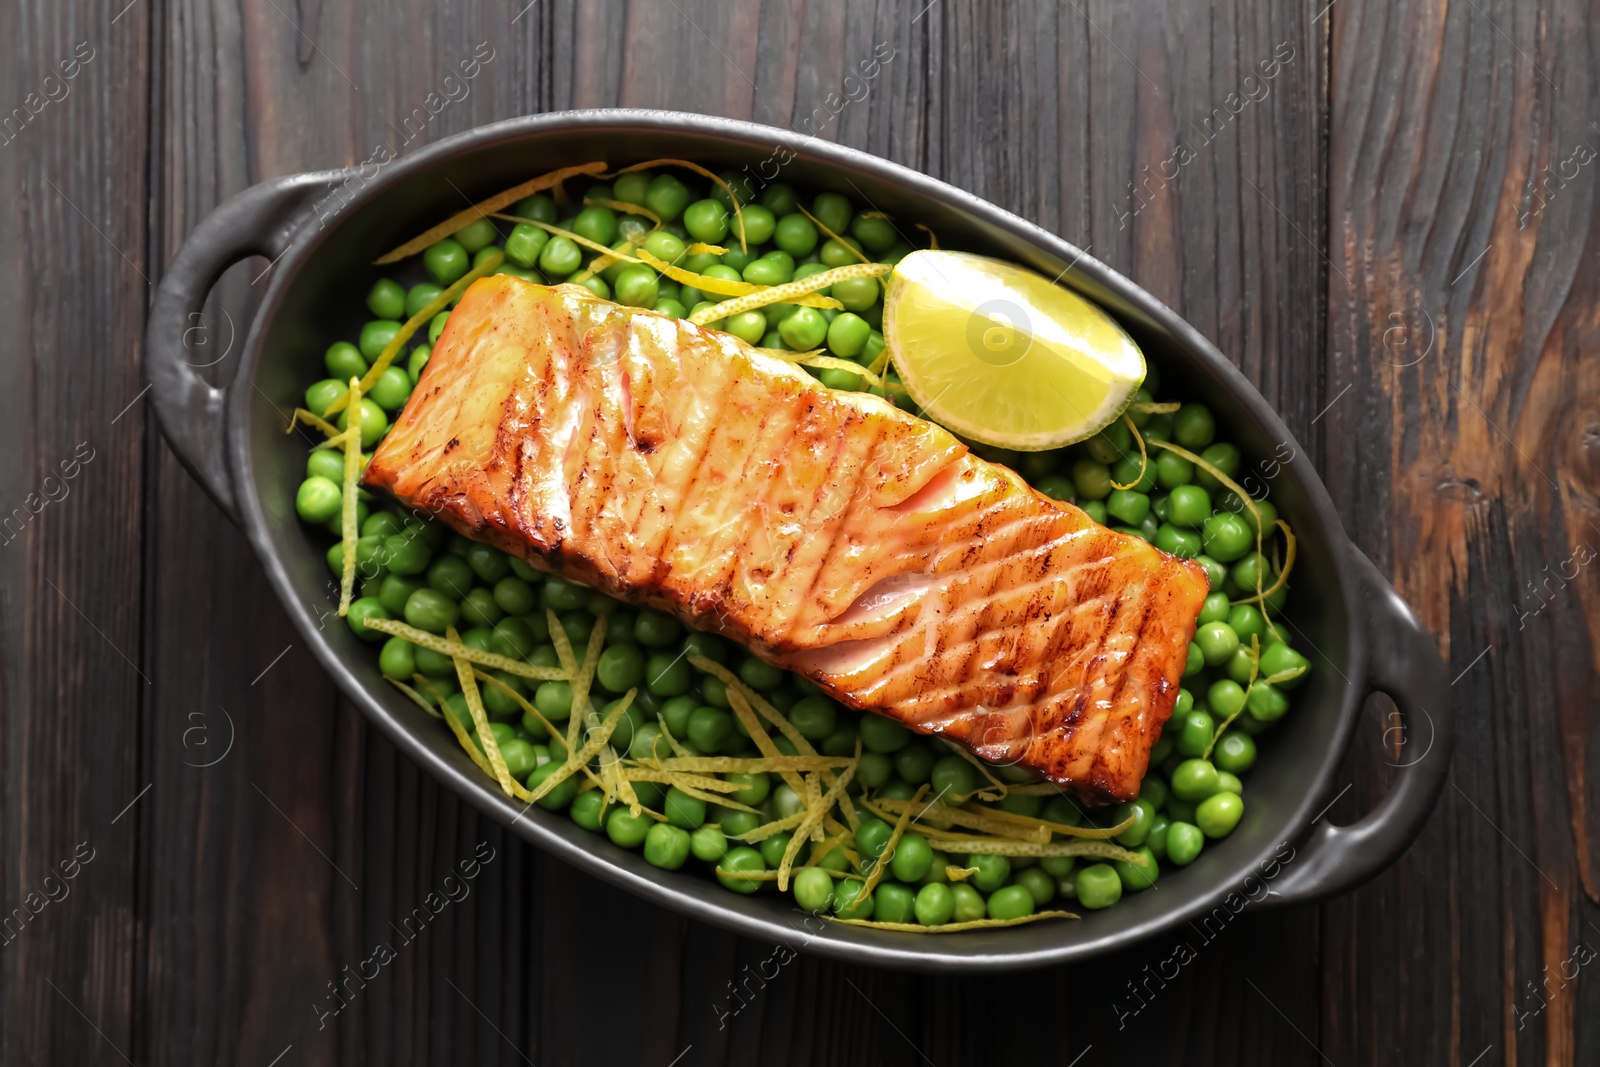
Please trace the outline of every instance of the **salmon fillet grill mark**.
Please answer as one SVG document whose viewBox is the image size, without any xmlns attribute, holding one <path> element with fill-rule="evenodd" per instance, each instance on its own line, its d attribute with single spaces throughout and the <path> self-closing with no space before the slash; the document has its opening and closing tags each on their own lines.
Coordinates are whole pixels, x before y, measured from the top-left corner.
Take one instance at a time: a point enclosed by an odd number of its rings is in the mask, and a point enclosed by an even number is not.
<svg viewBox="0 0 1600 1067">
<path fill-rule="evenodd" d="M 1075 507 L 1043 497 L 1007 468 L 977 458 L 952 434 L 868 394 L 828 390 L 798 366 L 759 354 L 737 338 L 658 314 L 614 305 L 577 286 L 544 287 L 504 275 L 475 282 L 452 314 L 412 396 L 368 467 L 363 481 L 531 564 L 738 640 L 772 663 L 809 676 L 842 702 L 963 743 L 986 759 L 1028 766 L 1090 800 L 1131 800 L 1172 706 L 1207 582 L 1202 568 L 1096 524 Z"/>
</svg>

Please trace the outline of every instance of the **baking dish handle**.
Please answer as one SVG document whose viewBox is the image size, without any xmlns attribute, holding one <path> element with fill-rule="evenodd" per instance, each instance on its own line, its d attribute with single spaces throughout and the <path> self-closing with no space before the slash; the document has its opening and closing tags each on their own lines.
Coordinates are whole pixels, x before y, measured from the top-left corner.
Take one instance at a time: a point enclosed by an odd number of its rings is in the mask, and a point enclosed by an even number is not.
<svg viewBox="0 0 1600 1067">
<path fill-rule="evenodd" d="M 1423 827 L 1445 785 L 1454 741 L 1443 663 L 1431 634 L 1362 552 L 1351 545 L 1352 559 L 1365 587 L 1363 608 L 1370 653 L 1363 694 L 1377 690 L 1391 697 L 1403 719 L 1405 734 L 1396 765 L 1400 769 L 1392 788 L 1372 812 L 1348 827 L 1318 821 L 1272 885 L 1269 900 L 1276 904 L 1309 902 L 1342 893 L 1372 878 L 1406 851 Z"/>
<path fill-rule="evenodd" d="M 294 175 L 248 188 L 214 209 L 191 233 L 162 279 L 150 313 L 145 340 L 145 372 L 159 424 L 177 457 L 235 525 L 240 519 L 226 458 L 225 427 L 227 386 L 213 386 L 199 371 L 223 358 L 212 355 L 202 310 L 211 288 L 230 265 L 255 254 L 275 260 L 289 248 L 316 201 L 350 176 L 349 170 Z"/>
</svg>

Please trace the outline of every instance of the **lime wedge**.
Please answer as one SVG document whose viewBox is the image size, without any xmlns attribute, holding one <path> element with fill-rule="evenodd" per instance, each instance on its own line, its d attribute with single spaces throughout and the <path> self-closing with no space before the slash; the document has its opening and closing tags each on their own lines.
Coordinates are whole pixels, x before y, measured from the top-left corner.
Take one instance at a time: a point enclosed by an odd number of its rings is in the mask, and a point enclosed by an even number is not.
<svg viewBox="0 0 1600 1067">
<path fill-rule="evenodd" d="M 882 330 L 894 364 L 914 400 L 933 419 L 960 435 L 985 444 L 1028 452 L 1055 448 L 1093 436 L 1120 416 L 1145 378 L 1144 356 L 1127 333 L 1099 307 L 1031 270 L 959 251 L 923 250 L 904 257 L 887 280 Z"/>
</svg>

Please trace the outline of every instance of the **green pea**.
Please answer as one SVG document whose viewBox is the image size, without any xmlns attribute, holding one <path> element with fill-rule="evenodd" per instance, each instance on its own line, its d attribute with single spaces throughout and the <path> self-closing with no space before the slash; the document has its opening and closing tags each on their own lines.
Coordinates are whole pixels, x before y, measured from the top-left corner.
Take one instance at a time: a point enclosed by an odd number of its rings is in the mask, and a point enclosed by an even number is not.
<svg viewBox="0 0 1600 1067">
<path fill-rule="evenodd" d="M 1172 489 L 1169 499 L 1169 521 L 1175 525 L 1192 529 L 1199 528 L 1212 511 L 1212 506 L 1210 497 L 1206 490 L 1197 485 L 1181 485 Z"/>
<path fill-rule="evenodd" d="M 1077 871 L 1074 882 L 1078 904 L 1087 909 L 1096 910 L 1108 907 L 1120 900 L 1123 890 L 1123 883 L 1116 870 L 1108 863 L 1096 863 Z"/>
<path fill-rule="evenodd" d="M 642 611 L 634 622 L 634 635 L 639 644 L 652 648 L 670 645 L 677 641 L 682 633 L 682 625 L 675 618 L 652 611 Z"/>
<path fill-rule="evenodd" d="M 1254 532 L 1247 522 L 1237 515 L 1224 512 L 1211 515 L 1203 522 L 1201 535 L 1205 553 L 1220 562 L 1227 563 L 1238 559 L 1254 547 Z"/>
<path fill-rule="evenodd" d="M 1301 672 L 1291 678 L 1287 678 L 1271 683 L 1278 688 L 1284 690 L 1292 690 L 1301 684 L 1310 665 L 1305 657 L 1285 644 L 1276 643 L 1265 646 L 1260 656 L 1260 673 L 1263 678 L 1270 678 L 1291 672 Z"/>
<path fill-rule="evenodd" d="M 754 656 L 747 656 L 740 666 L 739 675 L 746 685 L 759 690 L 771 690 L 782 683 L 784 674 L 782 670 L 767 663 Z"/>
<path fill-rule="evenodd" d="M 363 448 L 369 448 L 375 444 L 387 429 L 388 421 L 385 411 L 369 398 L 363 397 L 359 406 L 361 414 L 360 440 Z M 347 429 L 352 408 L 347 407 L 340 415 L 337 425 L 341 431 Z"/>
<path fill-rule="evenodd" d="M 592 832 L 600 832 L 604 825 L 607 803 L 604 793 L 598 790 L 578 794 L 570 800 L 571 808 L 569 814 L 575 823 Z M 572 789 L 577 790 L 576 777 L 569 777 L 562 785 L 539 801 L 540 806 L 556 810 L 563 805 L 546 803 L 554 793 L 558 793 L 565 789 L 567 782 L 572 782 Z M 547 764 L 536 769 L 530 777 L 529 785 L 532 789 L 543 767 L 558 767 L 560 764 Z"/>
<path fill-rule="evenodd" d="M 1237 474 L 1240 468 L 1242 458 L 1238 449 L 1232 444 L 1220 442 L 1209 445 L 1200 454 L 1202 459 L 1231 478 Z M 1196 480 L 1203 486 L 1214 491 L 1222 488 L 1222 483 L 1204 467 L 1197 469 Z"/>
<path fill-rule="evenodd" d="M 535 691 L 533 703 L 540 713 L 553 722 L 563 721 L 570 716 L 573 696 L 570 683 L 566 681 L 547 681 L 540 683 Z"/>
<path fill-rule="evenodd" d="M 824 696 L 810 696 L 799 700 L 787 713 L 790 721 L 807 740 L 819 741 L 828 737 L 836 729 L 838 718 L 835 703 Z"/>
<path fill-rule="evenodd" d="M 1124 889 L 1136 893 L 1154 886 L 1159 878 L 1159 865 L 1151 849 L 1147 847 L 1142 847 L 1134 851 L 1144 860 L 1142 864 L 1124 860 L 1114 861 L 1112 865 Z"/>
<path fill-rule="evenodd" d="M 877 278 L 863 278 L 845 279 L 834 283 L 830 288 L 830 294 L 842 304 L 845 310 L 852 312 L 866 312 L 877 304 L 881 293 L 880 283 Z M 869 328 L 873 325 L 869 320 Z"/>
<path fill-rule="evenodd" d="M 735 238 L 742 236 L 745 242 L 752 248 L 763 244 L 772 237 L 776 226 L 776 219 L 772 211 L 760 204 L 741 204 L 740 219 L 732 219 L 732 231 Z"/>
<path fill-rule="evenodd" d="M 1013 920 L 1023 918 L 1033 914 L 1035 907 L 1034 895 L 1024 885 L 1014 885 L 998 889 L 989 898 L 987 908 L 989 918 L 999 920 Z"/>
<path fill-rule="evenodd" d="M 721 828 L 715 825 L 705 825 L 690 833 L 690 849 L 695 858 L 705 862 L 718 862 L 728 851 L 727 840 Z"/>
<path fill-rule="evenodd" d="M 1039 868 L 1054 879 L 1063 880 L 1069 877 L 1074 871 L 1076 864 L 1076 858 L 1069 856 L 1064 857 L 1044 857 L 1040 859 Z"/>
<path fill-rule="evenodd" d="M 328 523 L 341 514 L 343 495 L 341 485 L 327 478 L 313 475 L 302 482 L 296 494 L 296 511 L 304 521 L 316 524 Z"/>
<path fill-rule="evenodd" d="M 726 712 L 718 708 L 706 706 L 696 708 L 689 718 L 687 725 L 687 741 L 701 752 L 710 753 L 717 751 L 733 731 L 733 718 Z"/>
<path fill-rule="evenodd" d="M 557 236 L 549 239 L 539 252 L 537 264 L 540 270 L 549 275 L 563 277 L 571 274 L 581 267 L 583 259 L 582 251 L 578 245 L 567 237 Z"/>
<path fill-rule="evenodd" d="M 852 238 L 830 239 L 824 242 L 818 254 L 823 263 L 830 267 L 841 267 L 862 261 L 856 253 L 861 250 L 860 243 Z"/>
<path fill-rule="evenodd" d="M 1005 884 L 1011 873 L 1011 862 L 1009 857 L 997 855 L 972 854 L 967 857 L 965 867 L 979 869 L 968 879 L 974 887 L 985 892 L 990 892 Z"/>
<path fill-rule="evenodd" d="M 469 268 L 469 258 L 467 250 L 463 245 L 451 238 L 445 238 L 426 249 L 423 256 L 425 268 L 438 284 L 447 286 L 461 278 Z"/>
<path fill-rule="evenodd" d="M 913 743 L 908 745 L 895 754 L 894 759 L 896 772 L 903 781 L 908 783 L 908 787 L 928 782 L 936 759 L 934 753 L 925 745 Z"/>
<path fill-rule="evenodd" d="M 766 186 L 760 194 L 759 203 L 777 216 L 783 216 L 795 212 L 799 201 L 798 195 L 792 186 L 783 182 L 775 182 Z"/>
<path fill-rule="evenodd" d="M 718 880 L 727 888 L 740 893 L 751 894 L 756 892 L 763 883 L 756 880 L 731 877 L 721 872 L 742 873 L 758 873 L 766 869 L 765 863 L 760 853 L 754 848 L 740 846 L 729 850 L 719 863 Z"/>
<path fill-rule="evenodd" d="M 927 874 L 933 862 L 933 851 L 926 838 L 914 832 L 906 832 L 897 844 L 890 861 L 890 869 L 895 878 L 903 882 L 918 882 Z"/>
<path fill-rule="evenodd" d="M 722 776 L 728 783 L 742 785 L 741 789 L 728 795 L 731 799 L 752 807 L 761 804 L 769 795 L 771 784 L 769 775 L 763 772 L 732 772 Z"/>
<path fill-rule="evenodd" d="M 1288 699 L 1274 684 L 1259 680 L 1250 688 L 1247 698 L 1246 705 L 1251 717 L 1262 723 L 1272 722 L 1283 717 L 1288 709 Z"/>
<path fill-rule="evenodd" d="M 881 882 L 874 891 L 874 915 L 876 920 L 882 922 L 907 923 L 913 920 L 915 898 L 911 889 L 901 884 L 890 882 Z"/>
<path fill-rule="evenodd" d="M 837 881 L 834 888 L 832 904 L 834 912 L 842 918 L 855 919 L 870 919 L 874 911 L 874 899 L 872 894 L 864 892 L 865 888 L 864 882 L 857 878 L 847 878 Z"/>
<path fill-rule="evenodd" d="M 1227 593 L 1217 591 L 1208 594 L 1204 601 L 1198 617 L 1198 623 L 1202 624 L 1214 622 L 1226 621 L 1231 606 Z"/>
<path fill-rule="evenodd" d="M 1215 667 L 1222 665 L 1235 654 L 1240 647 L 1239 636 L 1227 622 L 1210 622 L 1197 627 L 1193 642 L 1199 647 L 1206 666 Z"/>
<path fill-rule="evenodd" d="M 1175 748 L 1181 755 L 1195 757 L 1202 755 L 1211 744 L 1214 735 L 1215 725 L 1212 717 L 1208 712 L 1201 710 L 1192 710 L 1182 717 L 1180 728 L 1175 740 Z"/>
<path fill-rule="evenodd" d="M 336 342 L 327 349 L 324 359 L 324 364 L 331 378 L 341 384 L 341 390 L 347 383 L 350 378 L 362 378 L 368 369 L 368 363 L 356 346 L 346 342 Z"/>
<path fill-rule="evenodd" d="M 657 823 L 650 826 L 645 836 L 643 852 L 646 861 L 656 867 L 667 870 L 676 870 L 682 867 L 690 855 L 690 836 L 685 830 L 675 825 Z M 610 829 L 610 822 L 608 818 L 608 833 Z"/>
<path fill-rule="evenodd" d="M 686 658 L 681 656 L 674 657 L 663 653 L 655 653 L 646 658 L 645 683 L 649 692 L 659 697 L 669 697 L 681 695 L 688 692 L 693 681 L 693 671 Z"/>
<path fill-rule="evenodd" d="M 493 599 L 492 593 L 487 589 L 479 587 L 470 591 L 460 604 L 462 618 L 468 626 L 492 628 L 504 615 Z"/>
<path fill-rule="evenodd" d="M 876 714 L 868 714 L 861 717 L 858 726 L 863 746 L 867 751 L 886 754 L 897 752 L 911 741 L 912 735 L 908 729 L 898 722 Z"/>
<path fill-rule="evenodd" d="M 1044 809 L 1045 797 L 1016 793 L 1009 793 L 998 802 L 997 807 L 1004 811 L 1032 818 L 1038 818 Z"/>
<path fill-rule="evenodd" d="M 878 818 L 870 816 L 862 819 L 855 836 L 856 843 L 863 856 L 877 858 L 881 856 L 893 832 L 889 824 Z"/>
<path fill-rule="evenodd" d="M 479 217 L 455 232 L 452 236 L 467 252 L 474 253 L 492 244 L 498 235 L 493 222 L 487 218 Z"/>
<path fill-rule="evenodd" d="M 1158 484 L 1164 488 L 1171 489 L 1192 483 L 1195 469 L 1191 462 L 1174 453 L 1162 451 L 1155 464 Z"/>
<path fill-rule="evenodd" d="M 849 226 L 853 213 L 853 208 L 849 200 L 840 194 L 825 192 L 817 195 L 812 204 L 812 214 L 825 226 L 836 233 L 845 232 Z"/>
<path fill-rule="evenodd" d="M 937 759 L 930 773 L 931 790 L 936 795 L 944 795 L 949 803 L 957 805 L 965 803 L 981 785 L 977 771 L 968 761 L 958 756 L 950 755 Z"/>
<path fill-rule="evenodd" d="M 1131 816 L 1135 819 L 1130 827 L 1117 836 L 1116 840 L 1121 844 L 1130 848 L 1135 848 L 1143 844 L 1147 837 L 1156 815 L 1156 806 L 1148 798 L 1117 806 L 1112 817 L 1114 825 L 1119 825 Z"/>
<path fill-rule="evenodd" d="M 1040 867 L 1030 867 L 1017 873 L 1014 886 L 998 891 L 1004 893 L 1020 888 L 1029 893 L 1031 906 L 1042 907 L 1050 903 L 1057 894 L 1056 878 Z M 994 915 L 994 898 L 990 898 L 991 917 Z"/>
<path fill-rule="evenodd" d="M 390 278 L 382 278 L 375 282 L 367 295 L 366 302 L 368 308 L 377 319 L 399 319 L 404 313 L 404 288 Z"/>
<path fill-rule="evenodd" d="M 410 642 L 398 637 L 390 637 L 385 643 L 380 653 L 380 671 L 387 678 L 410 682 L 415 671 L 414 646 Z"/>
<path fill-rule="evenodd" d="M 714 199 L 703 199 L 687 206 L 683 213 L 684 225 L 690 234 L 698 241 L 715 244 L 722 241 L 728 234 L 729 214 L 727 208 L 720 202 Z"/>
<path fill-rule="evenodd" d="M 1143 521 L 1150 511 L 1150 499 L 1146 494 L 1130 490 L 1113 489 L 1105 501 L 1105 508 L 1108 515 L 1117 518 L 1130 525 L 1135 525 Z"/>
<path fill-rule="evenodd" d="M 1176 767 L 1170 777 L 1172 794 L 1179 799 L 1191 803 L 1197 803 L 1214 794 L 1218 788 L 1218 778 L 1216 768 L 1209 760 L 1196 758 L 1185 760 Z"/>
<path fill-rule="evenodd" d="M 605 826 L 607 835 L 613 843 L 625 848 L 637 848 L 643 844 L 654 822 L 646 815 L 633 816 L 625 806 L 619 806 L 611 811 L 606 817 Z"/>
<path fill-rule="evenodd" d="M 599 205 L 588 205 L 583 208 L 568 227 L 571 231 L 596 243 L 609 246 L 617 239 L 617 215 L 612 209 Z"/>
<path fill-rule="evenodd" d="M 432 588 L 422 588 L 413 592 L 407 600 L 404 609 L 404 617 L 408 625 L 436 634 L 442 634 L 459 620 L 460 612 L 456 603 Z"/>
<path fill-rule="evenodd" d="M 1214 418 L 1208 408 L 1201 404 L 1184 404 L 1174 416 L 1173 431 L 1178 443 L 1191 450 L 1201 449 L 1210 444 L 1215 434 Z"/>
<path fill-rule="evenodd" d="M 689 830 L 698 829 L 706 820 L 706 802 L 683 792 L 675 786 L 666 791 L 663 812 L 671 824 Z"/>
<path fill-rule="evenodd" d="M 1257 755 L 1256 744 L 1254 739 L 1245 734 L 1230 731 L 1218 740 L 1212 755 L 1213 762 L 1221 772 L 1236 775 L 1246 772 L 1254 765 Z"/>
<path fill-rule="evenodd" d="M 855 780 L 867 789 L 881 788 L 893 776 L 893 761 L 888 754 L 870 751 L 863 752 L 859 759 Z"/>
<path fill-rule="evenodd" d="M 806 867 L 796 873 L 793 883 L 793 893 L 796 904 L 804 910 L 815 913 L 828 908 L 832 900 L 833 880 L 825 871 L 817 867 Z"/>
<path fill-rule="evenodd" d="M 390 636 L 380 630 L 370 629 L 366 623 L 369 619 L 387 619 L 391 617 L 377 597 L 362 597 L 350 606 L 350 613 L 345 616 L 350 625 L 350 631 L 365 641 L 380 641 Z"/>
<path fill-rule="evenodd" d="M 1202 546 L 1201 537 L 1188 530 L 1181 529 L 1169 523 L 1163 522 L 1159 527 L 1153 544 L 1164 551 L 1181 558 L 1192 558 L 1200 553 Z"/>
<path fill-rule="evenodd" d="M 596 667 L 596 677 L 602 687 L 611 692 L 622 693 L 638 687 L 644 681 L 645 655 L 638 647 L 629 645 L 617 645 L 606 648 L 601 654 Z"/>
<path fill-rule="evenodd" d="M 829 324 L 821 312 L 814 308 L 806 307 L 799 307 L 779 324 L 778 331 L 787 346 L 797 351 L 806 351 L 821 345 L 826 338 Z"/>
<path fill-rule="evenodd" d="M 777 247 L 798 259 L 810 254 L 816 247 L 819 235 L 813 223 L 803 215 L 797 212 L 782 216 L 776 223 L 773 240 Z"/>
<path fill-rule="evenodd" d="M 851 225 L 851 234 L 860 242 L 863 247 L 877 254 L 886 251 L 893 246 L 898 236 L 893 223 L 886 219 L 875 215 L 857 215 Z"/>
<path fill-rule="evenodd" d="M 1084 448 L 1092 459 L 1108 465 L 1133 458 L 1128 452 L 1132 446 L 1131 433 L 1126 424 L 1119 419 L 1093 437 L 1083 443 Z"/>
<path fill-rule="evenodd" d="M 1186 821 L 1173 821 L 1168 829 L 1166 839 L 1166 852 L 1168 860 L 1176 866 L 1183 867 L 1191 863 L 1198 857 L 1204 846 L 1204 834 L 1197 826 Z"/>
<path fill-rule="evenodd" d="M 410 395 L 412 383 L 408 374 L 398 366 L 391 365 L 384 370 L 368 394 L 374 402 L 387 411 L 394 411 L 403 406 Z"/>
<path fill-rule="evenodd" d="M 1240 684 L 1230 679 L 1221 679 L 1212 684 L 1208 691 L 1207 702 L 1216 716 L 1225 719 L 1234 717 L 1244 708 L 1246 696 L 1245 691 Z M 1200 754 L 1184 752 L 1187 756 Z"/>
<path fill-rule="evenodd" d="M 730 838 L 739 839 L 762 824 L 763 816 L 759 813 L 728 809 L 722 809 L 719 814 L 719 822 L 724 833 Z"/>
<path fill-rule="evenodd" d="M 446 310 L 438 313 L 429 323 L 428 340 L 429 345 L 435 345 L 447 324 L 450 312 Z"/>
<path fill-rule="evenodd" d="M 1112 492 L 1110 470 L 1105 464 L 1085 459 L 1074 463 L 1072 469 L 1072 480 L 1078 497 L 1091 500 L 1104 500 Z"/>
<path fill-rule="evenodd" d="M 861 354 L 871 334 L 871 328 L 861 317 L 849 312 L 839 314 L 829 325 L 826 336 L 827 346 L 833 354 L 842 358 L 853 358 Z"/>
</svg>

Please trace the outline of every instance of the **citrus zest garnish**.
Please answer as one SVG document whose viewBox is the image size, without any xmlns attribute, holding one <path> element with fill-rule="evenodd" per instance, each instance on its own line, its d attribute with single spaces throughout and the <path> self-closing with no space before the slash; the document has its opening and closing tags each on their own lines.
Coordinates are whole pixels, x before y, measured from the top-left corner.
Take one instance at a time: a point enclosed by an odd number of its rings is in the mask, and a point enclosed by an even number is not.
<svg viewBox="0 0 1600 1067">
<path fill-rule="evenodd" d="M 602 206 L 620 212 L 640 216 L 649 220 L 653 223 L 652 231 L 661 227 L 662 221 L 659 215 L 646 207 L 628 202 L 614 199 L 598 198 L 586 196 L 582 202 L 586 205 Z"/>
<path fill-rule="evenodd" d="M 918 788 L 895 823 L 890 837 L 883 851 L 874 863 L 859 896 L 864 897 L 871 893 L 881 879 L 883 870 L 887 867 L 889 858 L 892 857 L 912 818 L 912 807 L 921 801 L 928 788 L 928 783 L 923 783 Z"/>
<path fill-rule="evenodd" d="M 292 412 L 290 421 L 285 430 L 286 434 L 291 433 L 297 423 L 304 423 L 322 431 L 330 441 L 339 438 L 349 431 L 340 431 L 320 416 L 306 409 L 297 407 Z"/>
<path fill-rule="evenodd" d="M 357 403 L 347 419 L 349 435 L 345 438 L 342 489 L 341 532 L 342 560 L 338 615 L 345 618 L 348 614 L 353 591 L 356 565 L 357 519 L 357 483 L 361 466 L 360 426 L 363 412 L 360 404 L 361 388 L 359 380 L 353 377 L 349 380 L 347 396 L 353 396 Z"/>
<path fill-rule="evenodd" d="M 825 813 L 838 804 L 855 772 L 855 763 L 840 774 L 818 804 L 805 812 L 805 816 L 786 848 L 778 869 L 778 888 L 785 891 L 788 887 L 788 876 L 794 860 L 815 822 L 820 822 Z M 861 740 L 857 736 L 855 755 L 858 762 L 861 750 Z M 845 805 L 847 811 L 850 805 Z"/>
<path fill-rule="evenodd" d="M 922 230 L 928 234 L 930 243 L 929 250 L 939 250 L 940 247 L 936 233 L 931 227 L 919 222 L 915 224 L 917 228 Z"/>
<path fill-rule="evenodd" d="M 951 865 L 946 865 L 945 872 L 947 880 L 954 882 L 959 881 L 965 881 L 981 869 L 977 866 L 964 868 Z"/>
<path fill-rule="evenodd" d="M 667 263 L 644 249 L 639 249 L 639 260 L 676 282 L 722 296 L 743 296 L 762 292 L 773 287 L 707 276 Z M 807 299 L 795 301 L 806 306 L 821 308 L 831 307 L 838 302 L 828 303 L 830 298 L 812 296 Z"/>
<path fill-rule="evenodd" d="M 837 282 L 866 277 L 879 277 L 889 273 L 892 269 L 888 264 L 862 263 L 835 268 L 777 286 L 763 288 L 758 292 L 724 301 L 691 316 L 690 321 L 700 325 L 746 311 L 781 302 L 794 302 L 794 298 L 812 294 Z M 832 297 L 827 297 L 825 307 L 829 309 L 840 309 L 844 306 Z"/>
<path fill-rule="evenodd" d="M 1251 657 L 1249 678 L 1244 690 L 1244 697 L 1235 711 L 1229 715 L 1216 728 L 1210 741 L 1201 755 L 1201 759 L 1209 759 L 1216 744 L 1238 716 L 1244 712 L 1251 691 L 1257 679 L 1259 671 L 1260 641 L 1259 635 L 1251 633 Z"/>
<path fill-rule="evenodd" d="M 1137 853 L 1103 841 L 1079 841 L 1067 843 L 1036 843 L 996 838 L 968 838 L 941 839 L 941 848 L 948 852 L 1013 856 L 1052 857 L 1085 856 L 1129 862 L 1141 867 L 1147 865 L 1144 857 Z"/>
<path fill-rule="evenodd" d="M 618 722 L 630 706 L 638 691 L 634 688 L 622 697 L 616 708 L 593 728 L 593 735 L 580 750 L 569 750 L 567 759 L 562 766 L 547 777 L 533 790 L 529 800 L 536 801 L 553 789 L 597 754 L 607 743 Z"/>
<path fill-rule="evenodd" d="M 725 247 L 704 242 L 696 242 L 688 246 L 684 253 L 689 255 L 708 254 L 720 256 L 725 254 L 729 250 Z"/>
<path fill-rule="evenodd" d="M 1136 413 L 1161 414 L 1175 413 L 1183 405 L 1179 402 L 1136 402 L 1129 405 L 1128 411 Z"/>
<path fill-rule="evenodd" d="M 822 916 L 830 921 L 847 925 L 901 932 L 928 934 L 947 934 L 979 929 L 987 929 L 1017 926 L 1048 919 L 1079 919 L 1077 914 L 1061 910 L 1051 910 L 1039 912 L 1013 919 L 983 919 L 933 926 L 923 926 L 919 924 L 843 918 L 833 915 Z"/>
<path fill-rule="evenodd" d="M 434 718 L 444 718 L 443 714 L 440 712 L 419 693 L 413 688 L 398 680 L 390 678 L 389 681 L 406 695 L 418 706 Z"/>
<path fill-rule="evenodd" d="M 1139 473 L 1131 483 L 1125 484 L 1119 484 L 1113 479 L 1110 484 L 1116 489 L 1123 490 L 1130 490 L 1143 479 L 1148 469 L 1148 454 L 1144 440 L 1139 430 L 1127 413 L 1122 416 L 1139 447 L 1141 462 Z"/>
<path fill-rule="evenodd" d="M 403 638 L 412 643 L 452 658 L 461 658 L 479 666 L 499 670 L 532 680 L 545 681 L 565 681 L 572 677 L 564 669 L 538 667 L 494 653 L 476 649 L 459 641 L 438 636 L 393 619 L 372 619 L 367 622 L 369 628 Z"/>
<path fill-rule="evenodd" d="M 375 261 L 375 265 L 384 265 L 398 261 L 423 250 L 440 240 L 456 232 L 477 219 L 491 214 L 506 206 L 533 194 L 557 186 L 564 178 L 586 174 L 594 175 L 605 170 L 605 161 L 596 161 L 553 171 L 503 191 L 459 212 L 410 241 L 403 244 Z"/>
<path fill-rule="evenodd" d="M 453 659 L 462 691 L 478 735 L 477 739 L 488 761 L 492 773 L 505 794 L 525 800 L 531 799 L 531 794 L 511 776 L 489 724 L 470 661 L 458 656 Z M 448 639 L 455 641 L 459 639 L 454 627 L 449 627 L 446 632 Z"/>
<path fill-rule="evenodd" d="M 615 248 L 607 253 L 596 257 L 590 261 L 584 270 L 570 280 L 576 284 L 584 282 L 618 262 L 624 258 Z M 643 244 L 643 234 L 629 233 L 623 240 L 631 247 L 638 248 Z"/>
</svg>

